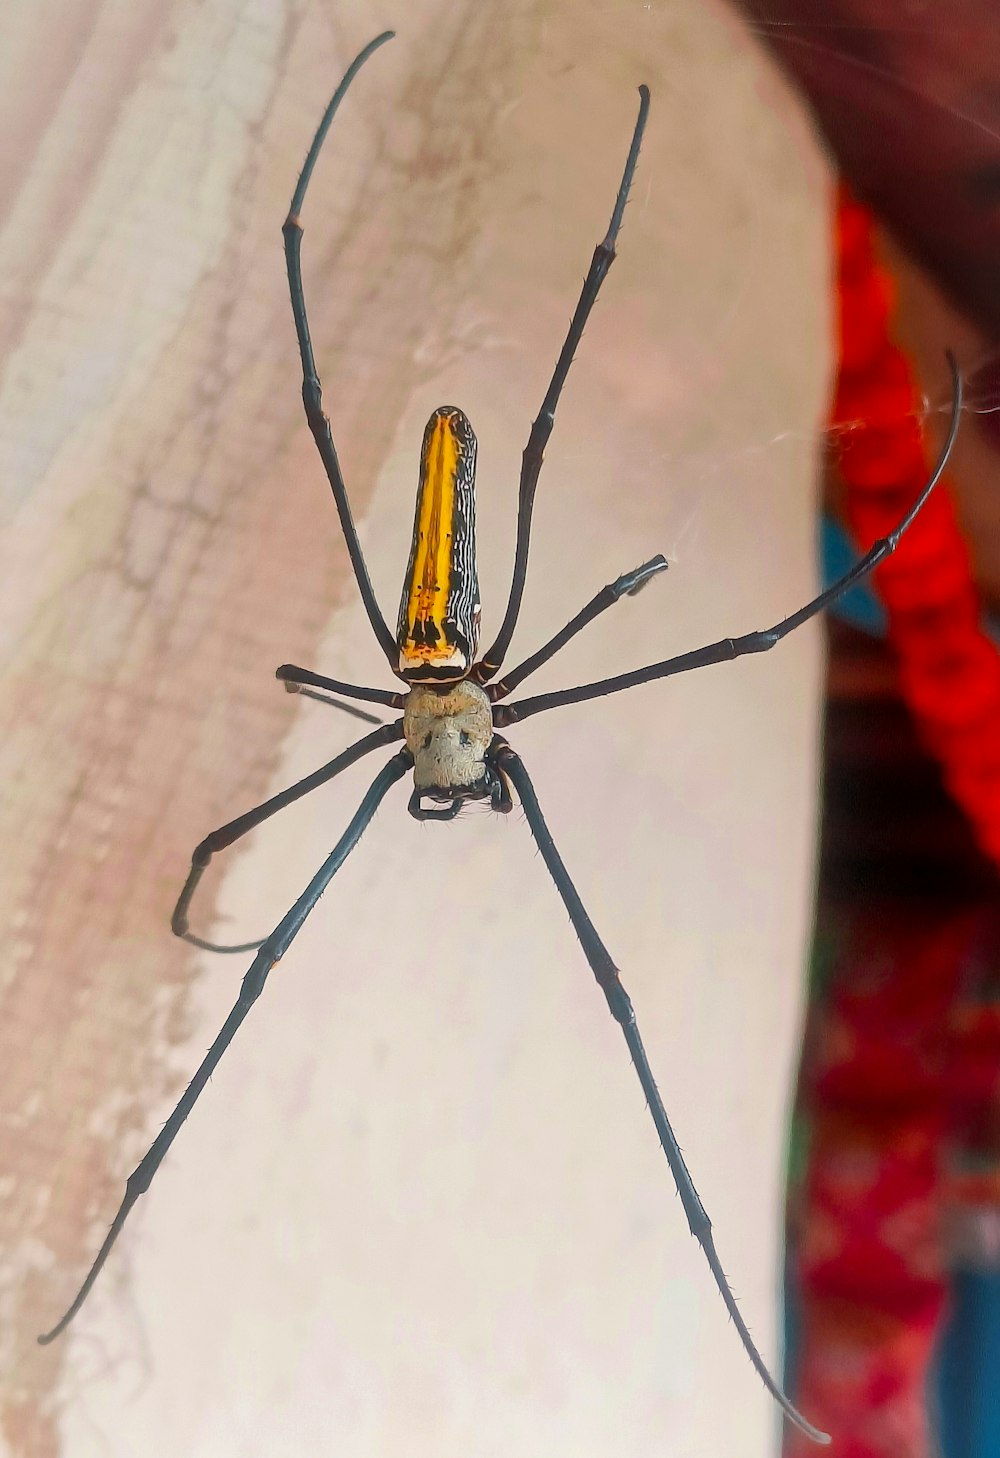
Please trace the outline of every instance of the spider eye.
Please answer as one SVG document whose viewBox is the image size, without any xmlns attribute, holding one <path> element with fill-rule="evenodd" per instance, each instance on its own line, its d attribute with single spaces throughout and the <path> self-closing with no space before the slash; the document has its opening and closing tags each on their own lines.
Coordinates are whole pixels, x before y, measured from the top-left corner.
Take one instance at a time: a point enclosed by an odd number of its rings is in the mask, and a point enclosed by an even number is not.
<svg viewBox="0 0 1000 1458">
<path fill-rule="evenodd" d="M 422 748 L 427 749 L 431 746 L 432 738 L 432 734 L 430 731 L 425 735 Z"/>
<path fill-rule="evenodd" d="M 459 735 L 459 742 L 462 747 L 468 747 L 471 742 L 470 736 L 466 731 L 462 730 Z"/>
</svg>

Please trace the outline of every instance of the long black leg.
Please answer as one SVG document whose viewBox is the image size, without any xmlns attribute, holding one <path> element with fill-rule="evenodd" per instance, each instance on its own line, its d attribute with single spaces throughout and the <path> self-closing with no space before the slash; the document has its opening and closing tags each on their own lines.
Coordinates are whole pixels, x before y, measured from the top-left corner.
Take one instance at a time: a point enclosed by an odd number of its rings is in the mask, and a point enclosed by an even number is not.
<svg viewBox="0 0 1000 1458">
<path fill-rule="evenodd" d="M 314 166 L 335 113 L 359 69 L 378 48 L 393 37 L 394 32 L 386 31 L 370 41 L 350 65 L 326 109 L 304 164 L 282 229 L 292 309 L 303 370 L 302 394 L 307 418 L 330 482 L 355 575 L 368 617 L 381 647 L 394 671 L 398 668 L 398 650 L 376 600 L 353 519 L 328 417 L 323 410 L 321 386 L 317 371 L 310 337 L 302 282 L 300 258 L 302 227 L 299 216 Z"/>
<path fill-rule="evenodd" d="M 106 1238 L 75 1299 L 57 1325 L 37 1339 L 43 1345 L 58 1337 L 81 1308 L 137 1200 L 147 1189 L 168 1150 L 222 1056 L 261 991 L 274 964 L 285 954 L 293 939 L 337 871 L 358 842 L 388 790 L 404 775 L 413 762 L 405 748 L 384 766 L 372 784 L 340 841 L 303 893 L 261 947 L 242 983 L 235 1005 L 177 1105 L 139 1165 L 127 1179 L 125 1195 Z"/>
<path fill-rule="evenodd" d="M 952 374 L 953 400 L 950 427 L 945 444 L 934 470 L 911 508 L 891 533 L 875 542 L 870 551 L 836 582 L 798 611 L 769 629 L 722 640 L 654 665 L 574 688 L 538 696 L 498 708 L 493 712 L 496 727 L 504 727 L 551 708 L 577 703 L 625 690 L 645 683 L 754 653 L 768 651 L 790 633 L 827 607 L 896 550 L 899 541 L 926 501 L 944 470 L 958 431 L 963 396 L 961 379 L 953 356 L 949 352 L 948 359 Z"/>
<path fill-rule="evenodd" d="M 175 935 L 204 950 L 223 953 L 239 953 L 257 950 L 265 945 L 263 939 L 231 946 L 215 944 L 188 932 L 188 914 L 195 891 L 214 854 L 222 851 L 288 805 L 308 794 L 372 751 L 398 741 L 403 737 L 402 722 L 397 720 L 365 736 L 318 770 L 208 835 L 193 851 L 191 867 L 172 914 L 171 928 Z"/>
<path fill-rule="evenodd" d="M 274 675 L 288 686 L 300 686 L 304 685 L 367 702 L 378 703 L 397 710 L 403 709 L 405 696 L 399 692 L 356 685 L 332 679 L 291 664 L 280 665 Z"/>
<path fill-rule="evenodd" d="M 639 86 L 640 107 L 627 159 L 607 233 L 596 249 L 551 380 L 539 413 L 532 425 L 522 458 L 519 491 L 516 547 L 512 583 L 506 613 L 496 640 L 474 669 L 473 675 L 480 684 L 490 680 L 502 664 L 517 622 L 526 578 L 533 502 L 545 448 L 553 427 L 555 412 L 572 360 L 602 283 L 615 257 L 615 246 L 638 156 L 649 107 L 649 94 L 647 86 Z"/>
<path fill-rule="evenodd" d="M 606 586 L 558 633 L 540 649 L 488 688 L 488 696 L 494 703 L 507 696 L 528 676 L 553 657 L 561 648 L 594 619 L 625 596 L 634 596 L 657 574 L 667 569 L 669 563 L 661 554 L 636 569 L 619 577 L 615 582 Z"/>
<path fill-rule="evenodd" d="M 343 700 L 309 688 L 304 688 L 293 682 L 288 682 L 285 686 L 289 693 L 298 694 L 305 698 L 330 706 L 335 707 L 352 717 L 369 724 L 380 725 L 386 723 L 381 717 L 367 712 Z"/>
<path fill-rule="evenodd" d="M 828 1443 L 829 1436 L 812 1426 L 790 1402 L 770 1374 L 746 1326 L 719 1261 L 712 1234 L 711 1223 L 690 1176 L 655 1083 L 636 1024 L 632 1003 L 621 983 L 619 973 L 591 921 L 568 874 L 543 817 L 531 780 L 520 757 L 503 742 L 496 753 L 496 763 L 512 782 L 541 855 L 565 905 L 588 962 L 607 1001 L 611 1014 L 621 1027 L 693 1235 L 701 1245 L 721 1295 L 755 1369 L 769 1391 L 792 1421 L 815 1442 Z"/>
</svg>

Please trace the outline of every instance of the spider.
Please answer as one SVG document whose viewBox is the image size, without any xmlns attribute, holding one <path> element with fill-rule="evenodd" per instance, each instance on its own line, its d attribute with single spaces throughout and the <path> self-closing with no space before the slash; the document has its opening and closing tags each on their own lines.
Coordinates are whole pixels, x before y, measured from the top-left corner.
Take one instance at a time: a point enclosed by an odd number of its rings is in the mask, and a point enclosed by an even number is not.
<svg viewBox="0 0 1000 1458">
<path fill-rule="evenodd" d="M 647 119 L 650 92 L 641 85 L 638 116 L 607 233 L 595 250 L 570 326 L 521 461 L 514 568 L 506 613 L 494 644 L 477 659 L 480 607 L 475 552 L 476 437 L 462 410 L 445 406 L 434 411 L 424 432 L 412 544 L 394 639 L 374 597 L 321 394 L 307 320 L 300 265 L 302 207 L 314 167 L 332 120 L 355 76 L 371 55 L 394 35 L 389 30 L 369 42 L 349 66 L 323 116 L 301 172 L 282 231 L 292 310 L 302 365 L 304 410 L 328 476 L 361 597 L 379 645 L 406 692 L 348 684 L 287 664 L 276 670 L 287 689 L 329 701 L 379 725 L 324 766 L 208 836 L 197 848 L 171 919 L 174 933 L 206 951 L 256 953 L 233 1008 L 168 1120 L 131 1176 L 111 1227 L 75 1299 L 56 1325 L 37 1339 L 45 1345 L 61 1334 L 82 1306 L 139 1196 L 145 1192 L 190 1111 L 280 958 L 372 819 L 387 792 L 412 769 L 409 813 L 420 820 L 453 820 L 469 800 L 484 800 L 499 814 L 511 811 L 515 794 L 612 1016 L 621 1028 L 688 1221 L 755 1370 L 787 1416 L 817 1443 L 830 1441 L 797 1411 L 771 1375 L 743 1320 L 717 1256 L 711 1223 L 693 1183 L 654 1081 L 629 996 L 556 848 L 523 761 L 499 731 L 536 714 L 769 649 L 829 605 L 893 551 L 941 476 L 957 433 L 963 399 L 960 375 L 949 353 L 953 395 L 950 426 L 937 466 L 905 517 L 838 581 L 772 628 L 718 641 L 671 659 L 588 684 L 507 703 L 508 695 L 597 616 L 641 589 L 668 566 L 659 554 L 598 592 L 553 638 L 497 680 L 516 625 L 526 578 L 532 509 L 544 451 L 575 350 L 611 263 Z M 206 941 L 188 930 L 188 911 L 197 886 L 213 855 L 371 752 L 404 742 L 377 774 L 345 832 L 301 896 L 265 940 L 229 946 Z M 386 706 L 403 714 L 388 724 L 330 695 Z"/>
</svg>

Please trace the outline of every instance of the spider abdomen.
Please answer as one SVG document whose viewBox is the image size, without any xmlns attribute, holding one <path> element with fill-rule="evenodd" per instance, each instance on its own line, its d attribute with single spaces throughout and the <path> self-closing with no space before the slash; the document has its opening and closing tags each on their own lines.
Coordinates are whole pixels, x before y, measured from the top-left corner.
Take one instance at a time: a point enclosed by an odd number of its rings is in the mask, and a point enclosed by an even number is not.
<svg viewBox="0 0 1000 1458">
<path fill-rule="evenodd" d="M 441 407 L 433 413 L 424 432 L 412 546 L 401 599 L 397 635 L 400 674 L 411 680 L 447 681 L 462 677 L 470 668 L 478 642 L 480 606 L 475 546 L 475 479 L 477 440 L 467 418 L 457 407 Z"/>
<path fill-rule="evenodd" d="M 450 791 L 466 789 L 480 784 L 487 778 L 486 755 L 494 736 L 490 701 L 480 686 L 465 679 L 448 688 L 417 684 L 408 693 L 404 707 L 403 726 L 405 741 L 414 759 L 414 782 L 417 790 Z"/>
</svg>

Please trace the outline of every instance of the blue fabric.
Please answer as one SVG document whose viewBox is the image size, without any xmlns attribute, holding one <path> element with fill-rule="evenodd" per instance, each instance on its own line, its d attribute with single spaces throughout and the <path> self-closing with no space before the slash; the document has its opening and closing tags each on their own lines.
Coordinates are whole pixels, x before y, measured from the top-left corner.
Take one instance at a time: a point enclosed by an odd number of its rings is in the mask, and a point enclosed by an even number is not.
<svg viewBox="0 0 1000 1458">
<path fill-rule="evenodd" d="M 887 625 L 885 609 L 869 584 L 868 579 L 852 588 L 832 605 L 829 610 L 832 614 L 877 637 L 885 636 Z M 858 552 L 842 526 L 829 516 L 824 516 L 822 520 L 820 546 L 823 587 L 830 586 L 850 569 L 858 559 Z M 996 643 L 1000 644 L 1000 613 L 995 612 L 984 615 L 983 629 Z"/>
<path fill-rule="evenodd" d="M 886 615 L 883 607 L 866 581 L 853 587 L 831 607 L 832 613 L 874 636 L 884 636 L 886 631 Z M 822 580 L 825 586 L 830 586 L 850 569 L 858 559 L 858 552 L 841 526 L 828 516 L 823 516 L 821 532 Z"/>
<path fill-rule="evenodd" d="M 954 1273 L 951 1286 L 952 1314 L 939 1344 L 930 1397 L 937 1416 L 936 1426 L 944 1458 L 996 1458 L 1000 1453 L 1000 1271 L 959 1270 Z"/>
</svg>

